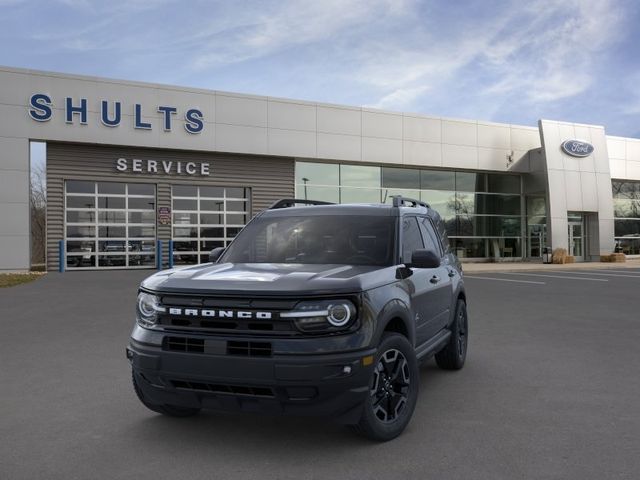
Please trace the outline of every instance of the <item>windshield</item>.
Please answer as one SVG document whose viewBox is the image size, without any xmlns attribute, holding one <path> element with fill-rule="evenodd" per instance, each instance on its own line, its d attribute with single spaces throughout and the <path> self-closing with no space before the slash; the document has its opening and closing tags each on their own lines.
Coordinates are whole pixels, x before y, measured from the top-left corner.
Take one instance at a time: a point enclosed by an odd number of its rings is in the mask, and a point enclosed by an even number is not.
<svg viewBox="0 0 640 480">
<path fill-rule="evenodd" d="M 291 263 L 367 265 L 385 266 L 392 265 L 394 240 L 394 217 L 362 216 L 345 215 L 335 216 L 307 216 L 259 217 L 248 224 L 228 248 L 219 262 L 246 263 Z"/>
</svg>

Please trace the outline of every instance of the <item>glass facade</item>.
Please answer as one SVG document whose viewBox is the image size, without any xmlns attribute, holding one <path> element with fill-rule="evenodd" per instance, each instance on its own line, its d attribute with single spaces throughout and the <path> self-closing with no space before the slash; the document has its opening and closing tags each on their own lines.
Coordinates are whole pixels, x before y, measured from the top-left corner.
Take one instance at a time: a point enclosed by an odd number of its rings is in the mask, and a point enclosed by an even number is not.
<svg viewBox="0 0 640 480">
<path fill-rule="evenodd" d="M 614 232 L 616 244 L 622 249 L 622 252 L 628 255 L 640 255 L 640 181 L 626 181 L 612 180 L 612 188 L 614 207 Z"/>
<path fill-rule="evenodd" d="M 65 184 L 65 231 L 66 265 L 68 269 L 122 267 L 147 267 L 155 265 L 156 223 L 156 196 L 155 185 L 130 183 L 67 180 Z"/>
<path fill-rule="evenodd" d="M 523 228 L 524 208 L 520 176 L 516 174 L 481 173 L 379 166 L 367 166 L 339 164 L 296 162 L 296 197 L 340 203 L 366 203 L 391 202 L 392 195 L 401 195 L 422 200 L 439 212 L 445 222 L 452 247 L 460 258 L 513 257 L 522 257 Z M 544 213 L 530 216 L 532 222 L 547 220 Z M 528 251 L 539 252 L 539 246 Z M 542 208 L 544 212 L 544 198 Z"/>
<path fill-rule="evenodd" d="M 219 187 L 180 185 L 173 185 L 172 190 L 173 241 L 174 265 L 191 264 L 209 262 L 209 252 L 216 247 L 226 247 L 248 221 L 249 203 L 249 189 L 236 187 Z"/>
</svg>

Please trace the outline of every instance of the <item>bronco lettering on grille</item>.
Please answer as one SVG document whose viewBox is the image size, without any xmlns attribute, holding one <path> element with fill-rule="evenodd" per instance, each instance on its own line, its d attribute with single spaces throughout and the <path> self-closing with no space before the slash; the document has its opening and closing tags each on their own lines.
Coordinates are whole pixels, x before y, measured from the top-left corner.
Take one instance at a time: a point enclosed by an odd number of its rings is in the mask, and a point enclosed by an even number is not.
<svg viewBox="0 0 640 480">
<path fill-rule="evenodd" d="M 252 311 L 220 310 L 210 309 L 179 308 L 174 307 L 169 307 L 169 315 L 191 316 L 195 317 L 218 318 L 256 319 L 262 319 L 267 320 L 272 318 L 272 312 Z"/>
</svg>

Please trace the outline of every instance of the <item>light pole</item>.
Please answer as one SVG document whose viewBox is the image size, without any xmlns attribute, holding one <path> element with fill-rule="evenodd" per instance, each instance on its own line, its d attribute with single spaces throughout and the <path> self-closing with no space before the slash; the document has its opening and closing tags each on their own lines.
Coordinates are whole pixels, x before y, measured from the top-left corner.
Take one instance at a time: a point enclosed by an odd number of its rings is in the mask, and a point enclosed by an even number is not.
<svg viewBox="0 0 640 480">
<path fill-rule="evenodd" d="M 307 200 L 307 183 L 309 180 L 308 178 L 304 178 L 303 176 L 302 180 L 304 183 L 304 199 Z"/>
</svg>

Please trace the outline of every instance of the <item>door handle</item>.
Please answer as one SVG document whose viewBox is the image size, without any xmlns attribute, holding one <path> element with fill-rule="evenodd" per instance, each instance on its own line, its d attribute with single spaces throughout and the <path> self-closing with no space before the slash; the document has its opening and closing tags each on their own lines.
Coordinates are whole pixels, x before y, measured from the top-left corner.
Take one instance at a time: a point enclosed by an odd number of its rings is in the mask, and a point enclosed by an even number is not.
<svg viewBox="0 0 640 480">
<path fill-rule="evenodd" d="M 430 283 L 435 284 L 436 284 L 440 281 L 440 277 L 439 277 L 436 275 L 435 275 L 430 279 Z"/>
<path fill-rule="evenodd" d="M 449 270 L 448 272 L 448 276 L 450 277 L 454 277 L 456 274 L 455 270 Z"/>
</svg>

